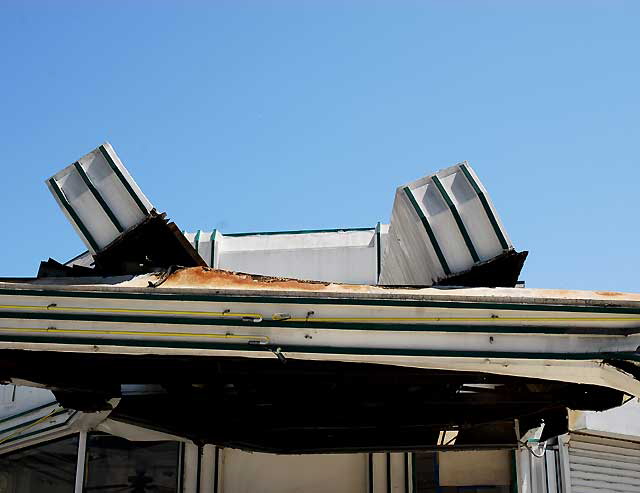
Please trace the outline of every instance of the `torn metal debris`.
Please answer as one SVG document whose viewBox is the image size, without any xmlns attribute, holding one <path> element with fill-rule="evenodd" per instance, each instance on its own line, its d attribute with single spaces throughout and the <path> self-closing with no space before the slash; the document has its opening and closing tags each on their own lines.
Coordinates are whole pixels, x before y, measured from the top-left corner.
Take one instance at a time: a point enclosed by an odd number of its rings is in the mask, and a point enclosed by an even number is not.
<svg viewBox="0 0 640 493">
<path fill-rule="evenodd" d="M 73 266 L 61 267 L 59 262 L 51 260 L 41 263 L 38 277 L 67 276 L 97 276 L 135 274 L 167 268 L 172 265 L 191 266 L 202 266 L 206 264 L 173 222 L 169 222 L 164 213 L 158 213 L 133 179 L 109 143 L 105 143 L 59 172 L 47 181 L 48 186 L 62 210 L 89 249 L 93 268 Z"/>
<path fill-rule="evenodd" d="M 515 255 L 513 246 L 485 188 L 470 165 L 465 162 L 399 187 L 396 192 L 386 250 L 382 260 L 380 283 L 388 285 L 430 285 L 493 286 L 514 287 L 526 255 Z"/>
<path fill-rule="evenodd" d="M 640 297 L 623 293 L 514 289 L 528 252 L 516 252 L 483 184 L 466 161 L 398 188 L 390 224 L 367 228 L 227 234 L 216 231 L 185 233 L 155 210 L 108 143 L 104 144 L 49 179 L 46 184 L 89 250 L 64 264 L 51 259 L 41 263 L 37 279 L 0 280 L 0 380 L 19 380 L 52 389 L 63 404 L 87 411 L 111 409 L 111 418 L 198 440 L 257 450 L 304 452 L 421 448 L 433 443 L 444 428 L 458 430 L 457 446 L 477 447 L 487 443 L 513 445 L 518 435 L 546 420 L 545 435 L 566 431 L 566 407 L 602 410 L 620 404 L 626 394 L 639 395 Z M 121 384 L 151 384 L 163 390 L 140 397 L 121 395 Z M 213 408 L 223 419 L 211 424 L 208 418 Z"/>
<path fill-rule="evenodd" d="M 47 182 L 61 208 L 88 247 L 93 259 L 94 275 L 136 274 L 166 268 L 172 265 L 214 267 L 256 274 L 335 282 L 408 286 L 452 285 L 490 287 L 514 287 L 527 254 L 516 252 L 481 181 L 468 163 L 462 163 L 398 188 L 390 225 L 378 225 L 373 228 L 224 235 L 220 232 L 183 234 L 173 223 L 165 222 L 163 214 L 158 214 L 121 162 L 111 145 L 106 143 L 58 173 Z M 87 271 L 62 269 L 54 264 L 43 263 L 42 275 L 83 275 Z"/>
</svg>

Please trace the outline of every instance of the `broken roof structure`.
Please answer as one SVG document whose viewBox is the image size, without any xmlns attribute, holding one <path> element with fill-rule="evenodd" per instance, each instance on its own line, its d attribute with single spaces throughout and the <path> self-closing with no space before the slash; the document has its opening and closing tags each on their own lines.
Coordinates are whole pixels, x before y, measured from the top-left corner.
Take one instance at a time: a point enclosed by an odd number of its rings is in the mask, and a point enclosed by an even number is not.
<svg viewBox="0 0 640 493">
<path fill-rule="evenodd" d="M 389 225 L 377 224 L 369 228 L 229 234 L 213 231 L 183 233 L 153 207 L 107 143 L 55 175 L 47 183 L 59 205 L 89 249 L 66 263 L 49 260 L 41 264 L 37 279 L 0 279 L 0 313 L 4 325 L 0 334 L 0 379 L 50 387 L 63 406 L 84 411 L 110 411 L 110 418 L 205 442 L 278 452 L 417 449 L 433 447 L 441 429 L 458 429 L 457 447 L 515 444 L 526 431 L 546 421 L 543 438 L 561 434 L 567 427 L 567 408 L 601 410 L 620 405 L 625 395 L 639 395 L 640 295 L 515 288 L 527 252 L 516 252 L 482 182 L 468 163 L 462 163 L 398 188 Z M 153 384 L 163 390 L 142 396 L 123 396 L 122 384 Z M 209 420 L 212 409 L 222 420 Z"/>
</svg>

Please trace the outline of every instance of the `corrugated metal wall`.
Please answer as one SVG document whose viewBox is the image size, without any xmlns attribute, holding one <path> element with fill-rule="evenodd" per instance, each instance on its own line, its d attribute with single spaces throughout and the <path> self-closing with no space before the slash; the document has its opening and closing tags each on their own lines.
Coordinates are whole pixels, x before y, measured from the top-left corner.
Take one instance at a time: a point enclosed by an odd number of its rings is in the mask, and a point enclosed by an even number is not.
<svg viewBox="0 0 640 493">
<path fill-rule="evenodd" d="M 569 461 L 571 493 L 640 492 L 640 443 L 622 440 L 605 438 L 589 435 L 572 434 L 569 443 Z"/>
</svg>

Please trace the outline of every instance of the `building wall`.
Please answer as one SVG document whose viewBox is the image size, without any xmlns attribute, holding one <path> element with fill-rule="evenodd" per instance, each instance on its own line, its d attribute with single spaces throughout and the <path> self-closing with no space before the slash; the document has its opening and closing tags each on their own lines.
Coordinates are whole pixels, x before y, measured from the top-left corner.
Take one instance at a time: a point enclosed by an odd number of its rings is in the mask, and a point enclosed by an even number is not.
<svg viewBox="0 0 640 493">
<path fill-rule="evenodd" d="M 231 449 L 223 449 L 221 456 L 221 492 L 248 493 L 259 491 L 263 493 L 292 493 L 296 492 L 315 493 L 325 492 L 346 493 L 367 492 L 367 454 L 332 454 L 307 456 L 299 455 L 278 455 L 259 453 L 252 453 Z"/>
</svg>

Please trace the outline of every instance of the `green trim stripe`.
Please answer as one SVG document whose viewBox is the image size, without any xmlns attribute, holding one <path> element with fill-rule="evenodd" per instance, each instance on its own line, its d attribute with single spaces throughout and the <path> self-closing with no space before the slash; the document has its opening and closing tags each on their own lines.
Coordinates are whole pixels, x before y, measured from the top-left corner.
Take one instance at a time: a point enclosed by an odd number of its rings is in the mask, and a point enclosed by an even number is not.
<svg viewBox="0 0 640 493">
<path fill-rule="evenodd" d="M 71 217 L 74 222 L 78 227 L 85 238 L 93 250 L 97 252 L 100 249 L 96 242 L 76 212 L 68 201 L 54 178 L 50 178 L 49 183 L 60 202 Z"/>
<path fill-rule="evenodd" d="M 341 232 L 373 231 L 376 227 L 361 227 L 359 228 L 346 228 L 324 229 L 295 230 L 275 231 L 252 232 L 230 233 L 225 233 L 224 236 L 237 237 L 259 235 L 273 235 L 296 234 L 326 233 Z"/>
<path fill-rule="evenodd" d="M 411 472 L 412 476 L 411 493 L 414 493 L 418 490 L 416 489 L 417 483 L 417 479 L 416 460 L 415 453 L 411 452 Z"/>
<path fill-rule="evenodd" d="M 465 164 L 461 164 L 460 168 L 468 181 L 478 196 L 489 220 L 500 243 L 501 247 L 506 251 L 509 247 L 505 237 L 489 204 L 484 194 L 468 170 Z"/>
<path fill-rule="evenodd" d="M 459 350 L 443 350 L 396 348 L 377 348 L 320 346 L 278 345 L 282 352 L 287 353 L 379 356 L 438 357 L 469 358 L 524 359 L 537 360 L 596 361 L 605 360 L 640 361 L 640 353 L 626 351 L 591 353 L 570 353 L 514 352 Z M 33 336 L 0 336 L 0 342 L 38 343 L 60 345 L 106 346 L 173 349 L 189 349 L 252 352 L 271 352 L 274 347 L 267 345 L 240 344 L 234 343 L 217 343 L 194 341 L 129 340 L 88 337 L 62 337 L 34 335 Z"/>
<path fill-rule="evenodd" d="M 219 476 L 220 454 L 220 448 L 216 445 L 214 445 L 214 452 L 215 450 L 214 459 L 214 466 L 213 489 L 213 493 L 218 493 L 219 487 Z"/>
<path fill-rule="evenodd" d="M 37 411 L 51 406 L 57 404 L 57 401 L 52 401 L 50 402 L 31 409 L 22 412 L 0 419 L 0 424 L 20 417 L 30 414 Z"/>
<path fill-rule="evenodd" d="M 125 177 L 111 156 L 106 149 L 104 145 L 100 145 L 99 149 L 105 159 L 113 171 L 119 179 L 123 185 L 129 193 L 131 197 L 143 213 L 143 214 L 148 216 L 149 212 L 144 204 L 138 195 L 136 194 L 131 185 Z"/>
<path fill-rule="evenodd" d="M 408 452 L 404 452 L 403 454 L 404 470 L 404 493 L 410 493 L 409 484 L 409 476 L 410 472 L 409 467 L 409 459 Z"/>
<path fill-rule="evenodd" d="M 570 335 L 599 335 L 626 336 L 640 332 L 640 328 L 619 328 L 603 327 L 599 328 L 577 327 L 522 326 L 518 325 L 473 325 L 428 323 L 342 322 L 313 322 L 264 319 L 258 323 L 228 318 L 197 318 L 154 315 L 131 315 L 87 314 L 51 312 L 42 313 L 30 312 L 0 312 L 0 319 L 43 320 L 120 323 L 121 324 L 153 324 L 222 327 L 255 327 L 281 329 L 299 329 L 365 331 L 477 333 L 529 335 L 533 334 Z M 16 328 L 17 333 L 21 330 Z"/>
<path fill-rule="evenodd" d="M 452 214 L 469 252 L 474 262 L 479 262 L 480 260 L 472 241 L 457 209 L 441 182 L 435 175 L 431 179 L 438 189 L 450 210 Z"/>
<path fill-rule="evenodd" d="M 391 489 L 392 485 L 391 480 L 391 459 L 390 452 L 386 452 L 386 493 L 391 493 Z"/>
<path fill-rule="evenodd" d="M 512 450 L 510 454 L 510 461 L 511 483 L 511 487 L 510 489 L 511 493 L 518 493 L 519 490 L 518 487 L 517 460 L 516 455 L 516 450 Z M 547 491 L 549 491 L 548 484 L 547 486 Z"/>
<path fill-rule="evenodd" d="M 18 424 L 4 429 L 0 430 L 0 435 L 20 428 L 25 428 L 43 418 L 45 416 L 41 416 L 25 422 L 23 422 Z M 53 418 L 69 411 L 66 409 L 61 409 L 50 415 L 49 418 Z"/>
<path fill-rule="evenodd" d="M 196 252 L 199 254 L 199 244 L 200 240 L 201 230 L 198 229 L 195 235 L 194 240 L 194 244 Z"/>
<path fill-rule="evenodd" d="M 2 446 L 15 441 L 24 439 L 32 436 L 37 435 L 67 426 L 69 422 L 79 411 L 73 411 L 65 421 L 43 429 L 38 430 L 25 434 L 20 434 L 10 439 L 3 442 Z M 71 430 L 68 434 L 74 434 Z M 2 454 L 2 450 L 0 448 L 0 454 Z"/>
<path fill-rule="evenodd" d="M 376 248 L 376 257 L 377 261 L 376 272 L 376 283 L 378 283 L 380 278 L 381 268 L 381 246 L 380 242 L 381 236 L 380 228 L 382 228 L 379 221 L 376 226 L 375 234 Z"/>
<path fill-rule="evenodd" d="M 215 240 L 217 233 L 217 229 L 213 229 L 210 240 L 211 244 L 210 262 L 210 266 L 211 268 L 215 268 Z"/>
<path fill-rule="evenodd" d="M 267 303 L 290 304 L 332 305 L 347 306 L 394 306 L 475 309 L 532 311 L 541 312 L 557 311 L 575 313 L 631 314 L 640 316 L 640 307 L 625 307 L 608 305 L 604 306 L 592 305 L 533 304 L 523 303 L 460 301 L 445 301 L 390 298 L 386 299 L 374 298 L 349 298 L 327 297 L 327 293 L 320 293 L 323 297 L 285 296 L 262 296 L 238 294 L 209 294 L 179 293 L 171 292 L 165 293 L 157 289 L 153 295 L 139 292 L 124 292 L 119 290 L 111 292 L 101 291 L 72 291 L 48 289 L 12 289 L 0 288 L 0 295 L 103 299 L 128 299 L 158 301 L 184 301 L 238 303 Z"/>
<path fill-rule="evenodd" d="M 431 242 L 433 248 L 446 275 L 450 275 L 451 271 L 441 250 L 434 233 L 426 217 L 419 206 L 412 193 L 408 187 L 404 187 L 404 191 L 420 219 L 427 234 Z"/>
<path fill-rule="evenodd" d="M 75 162 L 74 166 L 76 170 L 87 187 L 91 192 L 94 197 L 98 202 L 109 218 L 114 226 L 118 231 L 119 233 L 123 233 L 124 229 L 104 199 L 99 192 L 95 187 L 87 174 L 79 162 Z"/>
<path fill-rule="evenodd" d="M 201 443 L 196 444 L 197 448 L 197 452 L 196 475 L 196 493 L 201 493 L 201 489 L 200 485 L 201 481 L 202 457 L 203 455 L 204 447 Z"/>
</svg>

